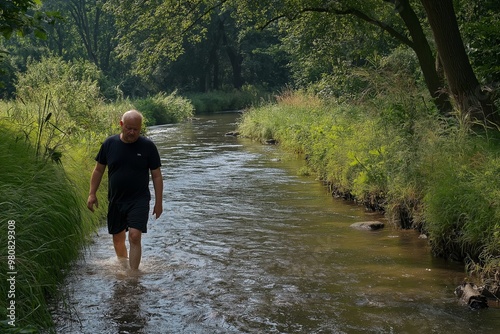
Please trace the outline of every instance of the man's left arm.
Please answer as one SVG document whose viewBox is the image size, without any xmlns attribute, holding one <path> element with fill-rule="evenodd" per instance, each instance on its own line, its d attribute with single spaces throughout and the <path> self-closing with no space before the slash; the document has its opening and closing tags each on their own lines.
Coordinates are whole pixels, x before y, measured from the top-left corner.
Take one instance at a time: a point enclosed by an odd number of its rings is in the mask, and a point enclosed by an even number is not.
<svg viewBox="0 0 500 334">
<path fill-rule="evenodd" d="M 155 197 L 155 202 L 153 212 L 152 214 L 155 215 L 156 219 L 158 219 L 162 213 L 163 209 L 163 179 L 162 175 L 161 170 L 160 168 L 156 168 L 158 169 L 151 170 L 152 182 L 153 182 Z"/>
</svg>

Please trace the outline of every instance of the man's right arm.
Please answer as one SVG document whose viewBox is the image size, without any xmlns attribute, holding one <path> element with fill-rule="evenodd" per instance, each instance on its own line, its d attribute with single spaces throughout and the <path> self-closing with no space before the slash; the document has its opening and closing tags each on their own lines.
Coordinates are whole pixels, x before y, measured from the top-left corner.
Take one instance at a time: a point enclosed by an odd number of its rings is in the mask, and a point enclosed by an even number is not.
<svg viewBox="0 0 500 334">
<path fill-rule="evenodd" d="M 89 198 L 88 196 L 87 206 L 90 211 L 94 212 L 94 204 L 97 209 L 98 207 L 98 200 L 96 194 L 102 179 L 103 175 L 105 171 L 106 165 L 97 162 L 91 177 L 90 183 Z"/>
</svg>

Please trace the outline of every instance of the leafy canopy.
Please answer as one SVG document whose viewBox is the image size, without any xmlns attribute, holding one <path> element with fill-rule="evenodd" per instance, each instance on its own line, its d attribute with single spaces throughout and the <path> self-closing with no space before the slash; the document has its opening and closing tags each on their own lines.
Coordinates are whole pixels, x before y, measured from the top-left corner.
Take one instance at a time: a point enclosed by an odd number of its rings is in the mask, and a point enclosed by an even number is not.
<svg viewBox="0 0 500 334">
<path fill-rule="evenodd" d="M 32 33 L 39 38 L 46 38 L 46 32 L 42 25 L 44 23 L 53 23 L 53 20 L 59 16 L 54 12 L 42 12 L 35 9 L 42 5 L 42 0 L 8 0 L 0 2 L 0 34 L 7 39 L 9 39 L 15 31 L 16 32 L 23 36 Z"/>
</svg>

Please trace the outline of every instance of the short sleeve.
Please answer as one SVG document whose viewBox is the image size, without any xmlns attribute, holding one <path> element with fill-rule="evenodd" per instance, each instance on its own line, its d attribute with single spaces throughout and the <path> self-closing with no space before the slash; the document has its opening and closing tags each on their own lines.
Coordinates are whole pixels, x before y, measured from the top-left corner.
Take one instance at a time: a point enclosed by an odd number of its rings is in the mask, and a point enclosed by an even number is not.
<svg viewBox="0 0 500 334">
<path fill-rule="evenodd" d="M 160 167 L 161 167 L 161 159 L 157 148 L 155 144 L 151 141 L 151 146 L 150 151 L 151 149 L 151 153 L 149 156 L 150 160 L 149 162 L 149 166 L 150 170 L 154 170 Z"/>
<path fill-rule="evenodd" d="M 96 161 L 101 164 L 105 165 L 109 164 L 107 162 L 107 149 L 109 145 L 109 140 L 106 140 L 101 146 L 99 151 L 95 158 Z"/>
</svg>

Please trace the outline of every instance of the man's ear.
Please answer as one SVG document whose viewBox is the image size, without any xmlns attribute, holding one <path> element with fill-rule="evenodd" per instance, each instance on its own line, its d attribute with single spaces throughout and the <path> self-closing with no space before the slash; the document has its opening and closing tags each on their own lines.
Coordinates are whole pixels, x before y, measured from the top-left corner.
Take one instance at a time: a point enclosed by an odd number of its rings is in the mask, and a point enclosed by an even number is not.
<svg viewBox="0 0 500 334">
<path fill-rule="evenodd" d="M 122 120 L 121 119 L 119 123 L 121 127 L 123 127 L 123 123 L 124 124 Z"/>
</svg>

